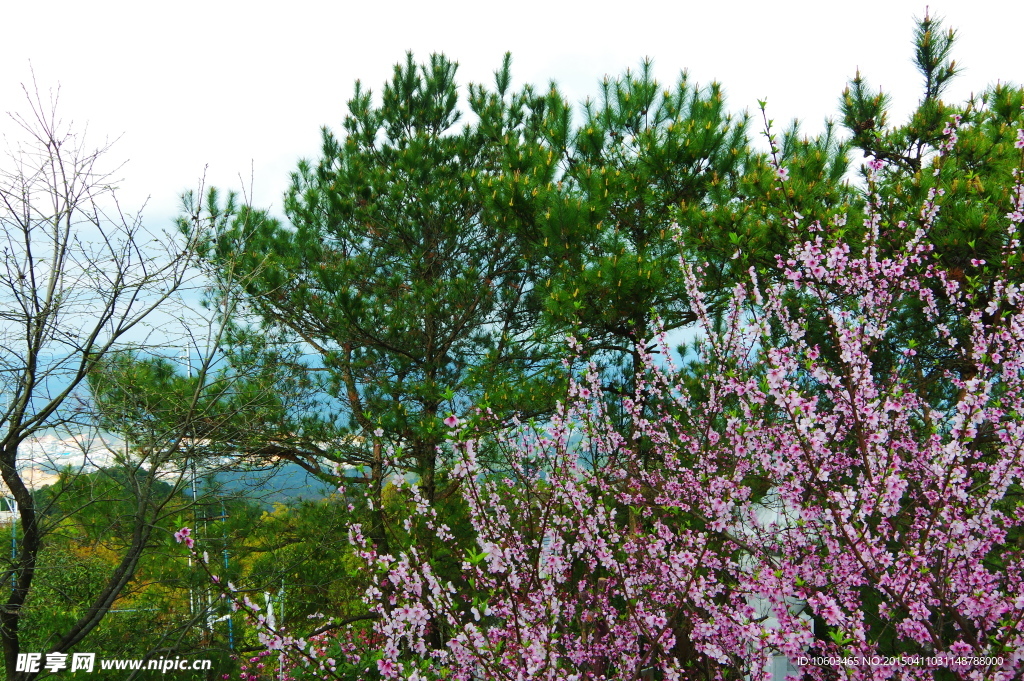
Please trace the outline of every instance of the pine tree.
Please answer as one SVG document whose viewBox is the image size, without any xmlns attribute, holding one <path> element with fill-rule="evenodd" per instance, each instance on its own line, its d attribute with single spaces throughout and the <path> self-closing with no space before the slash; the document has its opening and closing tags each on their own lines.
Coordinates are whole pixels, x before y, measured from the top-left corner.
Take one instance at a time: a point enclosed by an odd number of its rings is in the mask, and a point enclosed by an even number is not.
<svg viewBox="0 0 1024 681">
<path fill-rule="evenodd" d="M 985 318 L 998 317 L 1010 310 L 989 310 L 989 301 L 998 296 L 992 285 L 998 278 L 1018 285 L 1022 280 L 1019 255 L 1003 256 L 1008 244 L 1008 217 L 1014 210 L 1014 174 L 1023 167 L 1018 130 L 1024 126 L 1024 87 L 998 83 L 967 102 L 950 104 L 941 98 L 960 68 L 951 57 L 957 32 L 943 28 L 941 19 L 928 15 L 916 22 L 914 62 L 922 78 L 922 95 L 917 108 L 903 125 L 889 125 L 888 114 L 891 98 L 883 92 L 871 95 L 866 80 L 858 73 L 840 99 L 844 126 L 851 132 L 853 145 L 879 165 L 875 175 L 876 191 L 889 198 L 882 206 L 881 248 L 897 249 L 924 226 L 938 261 L 962 290 L 970 290 Z M 957 395 L 936 393 L 934 387 L 947 370 L 971 379 L 973 370 L 957 358 L 956 350 L 948 344 L 917 345 L 912 363 L 918 375 L 918 388 L 936 405 L 948 404 Z M 885 372 L 896 361 L 897 351 L 922 337 L 926 322 L 920 309 L 905 309 L 898 332 L 894 335 L 887 361 L 878 360 L 877 369 Z M 961 344 L 969 344 L 968 317 L 945 306 L 950 295 L 936 279 L 932 290 L 944 312 L 943 321 Z M 920 209 L 933 201 L 939 217 L 931 223 Z"/>
<path fill-rule="evenodd" d="M 632 380 L 641 362 L 637 344 L 648 338 L 656 317 L 667 332 L 693 323 L 686 286 L 678 273 L 678 260 L 694 226 L 686 223 L 679 232 L 675 224 L 682 206 L 690 210 L 710 207 L 741 170 L 747 156 L 746 115 L 735 117 L 727 112 L 722 91 L 717 82 L 703 89 L 691 83 L 685 71 L 674 87 L 666 88 L 654 78 L 650 60 L 643 63 L 639 71 L 603 81 L 599 98 L 584 103 L 581 123 L 571 131 L 557 125 L 549 125 L 548 145 L 562 160 L 557 184 L 550 193 L 543 218 L 539 222 L 546 268 L 543 285 L 545 296 L 545 323 L 552 333 L 574 335 L 602 361 L 609 395 L 630 395 Z M 546 120 L 558 122 L 564 117 L 553 116 Z"/>
<path fill-rule="evenodd" d="M 341 446 L 373 450 L 367 462 L 378 510 L 389 448 L 398 471 L 416 473 L 427 502 L 439 495 L 437 450 L 449 428 L 441 421 L 460 418 L 480 404 L 501 415 L 542 413 L 551 394 L 537 388 L 550 385 L 544 373 L 544 344 L 537 339 L 532 288 L 534 265 L 514 236 L 529 220 L 530 211 L 517 216 L 515 202 L 534 198 L 519 180 L 554 173 L 554 163 L 527 149 L 534 97 L 529 89 L 512 94 L 509 56 L 496 75 L 496 91 L 471 86 L 470 101 L 476 120 L 462 127 L 455 63 L 440 54 L 418 66 L 410 53 L 384 88 L 379 105 L 358 81 L 339 137 L 325 127 L 321 159 L 300 162 L 284 205 L 291 225 L 284 225 L 258 211 L 240 210 L 232 227 L 220 231 L 212 256 L 221 272 L 232 266 L 252 276 L 245 286 L 251 305 L 268 327 L 288 329 L 311 350 L 329 377 L 324 384 L 347 415 L 336 432 Z M 336 460 L 346 463 L 361 460 L 335 451 Z M 383 541 L 382 519 L 378 518 L 374 538 Z"/>
</svg>

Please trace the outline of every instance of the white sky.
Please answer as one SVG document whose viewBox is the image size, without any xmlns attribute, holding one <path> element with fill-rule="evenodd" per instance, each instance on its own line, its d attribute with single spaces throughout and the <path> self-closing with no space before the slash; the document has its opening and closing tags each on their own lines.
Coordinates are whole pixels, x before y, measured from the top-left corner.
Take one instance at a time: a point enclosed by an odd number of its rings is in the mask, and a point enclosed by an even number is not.
<svg viewBox="0 0 1024 681">
<path fill-rule="evenodd" d="M 554 78 L 572 102 L 595 94 L 601 77 L 618 74 L 649 56 L 661 81 L 673 81 L 683 67 L 699 82 L 721 81 L 732 109 L 755 109 L 757 99 L 767 97 L 770 115 L 781 125 L 797 115 L 816 131 L 825 115 L 835 115 L 838 96 L 858 66 L 871 83 L 895 95 L 895 113 L 904 114 L 916 103 L 921 88 L 910 60 L 913 16 L 924 14 L 924 4 L 902 0 L 833 2 L 827 0 L 627 2 L 566 3 L 530 0 L 514 3 L 452 2 L 222 2 L 62 2 L 3 0 L 0 83 L 0 111 L 26 110 L 19 83 L 30 83 L 30 59 L 40 87 L 61 86 L 62 113 L 78 125 L 88 123 L 93 142 L 124 134 L 110 157 L 111 164 L 128 159 L 121 185 L 122 206 L 134 210 L 148 197 L 147 222 L 169 221 L 177 211 L 179 193 L 196 185 L 207 166 L 207 184 L 236 188 L 253 176 L 256 204 L 280 212 L 281 196 L 298 158 L 318 155 L 320 125 L 338 128 L 357 77 L 376 92 L 409 48 L 422 60 L 439 50 L 460 62 L 459 81 L 490 82 L 505 50 L 513 53 L 514 87 L 529 81 L 542 87 Z M 943 0 L 930 8 L 961 33 L 955 56 L 966 69 L 947 99 L 958 101 L 998 80 L 1024 81 L 1024 62 L 1020 50 L 1024 20 L 1024 2 L 975 0 L 971 3 Z M 12 125 L 5 116 L 0 132 Z"/>
</svg>

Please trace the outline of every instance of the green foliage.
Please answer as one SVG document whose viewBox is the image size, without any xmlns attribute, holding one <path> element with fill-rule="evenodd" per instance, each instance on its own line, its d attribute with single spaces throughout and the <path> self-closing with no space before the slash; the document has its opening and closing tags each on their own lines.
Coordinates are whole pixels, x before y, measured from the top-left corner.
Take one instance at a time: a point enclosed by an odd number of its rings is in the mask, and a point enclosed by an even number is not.
<svg viewBox="0 0 1024 681">
<path fill-rule="evenodd" d="M 100 417 L 99 426 L 105 430 L 122 434 L 130 442 L 150 442 L 155 433 L 170 433 L 184 418 L 196 389 L 196 382 L 177 373 L 177 367 L 170 361 L 160 358 L 141 359 L 135 352 L 110 353 L 95 363 L 87 379 L 90 391 L 99 405 Z"/>
<path fill-rule="evenodd" d="M 726 194 L 721 188 L 733 184 L 747 157 L 746 116 L 736 119 L 726 111 L 722 91 L 717 82 L 704 89 L 691 84 L 685 72 L 673 88 L 665 88 L 653 78 L 651 62 L 645 62 L 638 73 L 627 71 L 621 78 L 603 81 L 600 99 L 584 104 L 583 120 L 566 149 L 566 167 L 559 196 L 562 206 L 546 223 L 546 244 L 550 242 L 547 314 L 550 327 L 583 335 L 593 349 L 610 352 L 617 361 L 632 356 L 631 369 L 635 369 L 634 344 L 647 334 L 655 312 L 669 331 L 693 321 L 684 284 L 678 273 L 679 248 L 673 223 L 681 206 L 691 211 L 710 208 Z"/>
<path fill-rule="evenodd" d="M 892 244 L 905 242 L 924 221 L 919 208 L 933 195 L 943 208 L 939 228 L 928 234 L 943 264 L 963 276 L 981 272 L 970 261 L 983 259 L 995 266 L 1006 237 L 1001 220 L 1009 210 L 1013 170 L 1019 166 L 1020 154 L 1014 146 L 1017 131 L 1024 122 L 1024 89 L 1001 83 L 962 104 L 950 105 L 941 99 L 942 92 L 960 71 L 950 57 L 957 36 L 953 30 L 943 31 L 941 20 L 927 15 L 918 24 L 915 34 L 915 63 L 923 79 L 922 99 L 906 124 L 887 126 L 890 97 L 883 93 L 868 96 L 866 82 L 858 72 L 841 99 L 842 123 L 851 133 L 852 146 L 885 163 L 879 175 L 878 193 L 891 198 L 882 208 L 890 228 L 886 238 Z M 939 162 L 938 149 L 955 133 L 956 143 Z"/>
<path fill-rule="evenodd" d="M 339 138 L 325 128 L 322 157 L 317 163 L 300 162 L 284 205 L 293 226 L 285 226 L 250 208 L 240 208 L 228 225 L 218 217 L 233 207 L 209 209 L 213 233 L 209 254 L 219 270 L 244 274 L 243 288 L 252 307 L 269 329 L 286 329 L 317 354 L 316 364 L 328 374 L 322 385 L 345 410 L 345 420 L 334 421 L 340 438 L 346 430 L 367 439 L 378 428 L 385 434 L 374 442 L 401 447 L 400 465 L 419 474 L 432 497 L 436 446 L 443 438 L 442 417 L 484 402 L 501 414 L 515 410 L 542 411 L 548 408 L 535 386 L 546 383 L 543 344 L 537 341 L 531 298 L 534 265 L 509 235 L 523 219 L 495 208 L 499 192 L 510 190 L 506 180 L 519 173 L 508 168 L 530 134 L 526 104 L 531 94 L 509 95 L 509 60 L 497 74 L 497 94 L 474 86 L 470 103 L 480 120 L 458 130 L 456 64 L 438 54 L 419 67 L 410 55 L 385 86 L 380 106 L 358 82 Z M 342 457 L 346 463 L 374 463 L 366 457 Z"/>
<path fill-rule="evenodd" d="M 887 127 L 888 113 L 891 97 L 881 92 L 871 96 L 867 83 L 858 72 L 842 96 L 840 106 L 844 126 L 851 132 L 853 145 L 868 154 L 888 162 L 907 172 L 915 173 L 921 170 L 926 159 L 946 135 L 942 131 L 956 110 L 948 107 L 940 98 L 949 83 L 959 72 L 955 61 L 949 59 L 956 37 L 954 30 L 942 31 L 942 21 L 927 14 L 917 22 L 914 39 L 915 51 L 914 62 L 923 80 L 923 97 L 907 125 L 894 128 Z"/>
<path fill-rule="evenodd" d="M 703 206 L 685 206 L 679 212 L 679 225 L 687 225 L 684 242 L 686 255 L 692 261 L 705 264 L 705 291 L 713 305 L 754 267 L 761 277 L 781 277 L 774 255 L 787 252 L 796 244 L 797 235 L 792 223 L 817 223 L 833 228 L 841 238 L 858 238 L 862 232 L 863 200 L 845 179 L 849 166 L 850 141 L 842 139 L 834 122 L 826 120 L 823 132 L 813 137 L 803 136 L 799 123 L 795 120 L 778 141 L 772 131 L 773 121 L 767 118 L 763 102 L 764 129 L 772 152 L 767 154 L 750 151 L 734 181 L 716 191 L 714 200 Z M 784 182 L 779 182 L 776 167 L 784 168 L 788 175 Z"/>
<path fill-rule="evenodd" d="M 262 423 L 282 420 L 286 404 L 282 395 L 292 396 L 296 391 L 283 391 L 276 384 L 275 369 L 265 363 L 258 367 L 238 360 L 216 371 L 206 365 L 193 376 L 183 374 L 177 364 L 161 357 L 142 357 L 133 352 L 112 353 L 95 363 L 87 381 L 100 414 L 100 427 L 108 431 L 119 433 L 134 445 L 142 447 L 163 447 L 167 439 L 187 439 L 190 447 L 202 440 L 224 447 L 239 441 L 253 422 Z M 248 375 L 238 375 L 241 370 L 248 370 Z"/>
<path fill-rule="evenodd" d="M 344 617 L 362 613 L 361 594 L 368 585 L 361 574 L 348 540 L 348 525 L 358 516 L 348 511 L 346 501 L 336 496 L 328 499 L 286 506 L 279 504 L 250 521 L 239 541 L 233 547 L 234 559 L 244 566 L 246 584 L 251 588 L 276 594 L 281 588 L 285 597 L 285 621 L 300 625 L 316 614 Z"/>
<path fill-rule="evenodd" d="M 988 302 L 993 296 L 992 282 L 998 278 L 1018 285 L 1022 279 L 1019 254 L 1003 255 L 1008 244 L 1006 215 L 1012 210 L 1013 173 L 1024 167 L 1021 152 L 1016 148 L 1017 130 L 1024 126 L 1024 88 L 1000 83 L 962 104 L 949 104 L 940 97 L 959 70 L 950 58 L 957 34 L 942 28 L 941 20 L 927 15 L 919 21 L 915 35 L 915 62 L 923 82 L 922 98 L 907 122 L 896 126 L 887 125 L 891 97 L 883 93 L 868 95 L 868 86 L 858 72 L 840 101 L 844 125 L 850 132 L 853 146 L 882 163 L 874 190 L 888 200 L 878 207 L 883 217 L 878 246 L 884 250 L 902 247 L 923 226 L 939 262 L 960 289 L 970 291 L 976 302 L 975 309 L 998 318 L 1005 310 L 988 311 Z M 918 391 L 939 409 L 957 396 L 934 388 L 947 370 L 970 379 L 974 370 L 956 359 L 956 350 L 945 344 L 916 345 L 912 364 Z M 922 326 L 926 324 L 919 306 L 908 306 L 901 314 L 896 330 L 875 361 L 879 374 L 892 370 L 900 351 L 924 336 Z M 947 326 L 961 346 L 969 345 L 967 317 L 948 306 L 946 289 L 935 278 L 932 289 Z M 921 206 L 936 205 L 940 217 L 932 228 Z M 949 147 L 939 156 L 943 144 Z"/>
<path fill-rule="evenodd" d="M 109 562 L 99 555 L 81 555 L 59 546 L 44 550 L 41 555 L 38 570 L 38 582 L 26 603 L 23 622 L 24 630 L 28 634 L 22 644 L 26 650 L 35 651 L 47 649 L 59 640 L 60 635 L 76 622 L 84 613 L 89 604 L 101 591 L 105 581 L 105 574 L 110 568 Z"/>
<path fill-rule="evenodd" d="M 1002 84 L 957 107 L 940 99 L 958 68 L 950 57 L 956 35 L 927 15 L 915 33 L 916 61 L 924 82 L 923 99 L 907 123 L 888 124 L 889 95 L 873 92 L 858 72 L 843 96 L 839 111 L 849 139 L 829 120 L 820 136 L 806 137 L 796 122 L 777 139 L 765 113 L 768 154 L 750 149 L 747 117 L 728 114 L 720 86 L 694 87 L 685 75 L 670 89 L 653 80 L 650 63 L 603 84 L 599 98 L 586 104 L 578 128 L 558 89 L 511 91 L 510 59 L 497 71 L 493 89 L 471 84 L 468 102 L 474 120 L 462 124 L 453 62 L 438 54 L 419 66 L 409 54 L 377 99 L 358 82 L 339 133 L 324 129 L 321 158 L 300 163 L 285 201 L 289 224 L 211 191 L 193 212 L 209 237 L 205 254 L 223 289 L 243 292 L 246 300 L 229 333 L 226 376 L 253 375 L 227 395 L 139 357 L 112 360 L 97 370 L 96 387 L 114 424 L 174 422 L 176 403 L 209 403 L 213 414 L 228 414 L 202 436 L 267 461 L 296 460 L 326 480 L 336 479 L 323 462 L 359 466 L 360 477 L 344 480 L 344 498 L 239 516 L 224 533 L 238 539 L 231 576 L 268 592 L 287 584 L 289 622 L 320 612 L 332 617 L 359 616 L 363 583 L 342 528 L 357 519 L 383 554 L 425 545 L 442 579 L 458 579 L 460 561 L 480 562 L 484 554 L 459 552 L 468 533 L 465 513 L 443 466 L 444 416 L 473 421 L 473 406 L 490 408 L 500 429 L 518 415 L 545 417 L 564 388 L 552 363 L 569 334 L 603 362 L 611 394 L 627 394 L 640 357 L 633 344 L 649 333 L 656 315 L 667 330 L 686 328 L 695 320 L 677 258 L 703 263 L 705 292 L 713 314 L 722 314 L 719 302 L 752 267 L 765 282 L 786 276 L 776 262 L 808 224 L 828 242 L 886 250 L 902 245 L 924 223 L 920 206 L 932 196 L 941 196 L 941 226 L 928 236 L 955 280 L 974 291 L 983 310 L 993 278 L 1020 279 L 1019 259 L 1001 260 L 1012 172 L 1022 166 L 1015 133 L 1023 124 L 1024 90 Z M 922 310 L 908 304 L 893 329 L 872 351 L 873 372 L 917 371 L 917 388 L 934 405 L 948 404 L 956 395 L 931 393 L 934 378 L 956 367 L 947 348 L 921 345 Z M 457 537 L 450 546 L 426 540 L 423 517 L 412 495 L 387 481 L 395 473 L 417 476 L 424 496 Z M 839 352 L 822 319 L 839 298 L 785 301 L 795 309 L 821 308 L 823 317 L 805 319 L 806 337 L 828 364 Z M 850 153 L 856 149 L 884 164 L 867 186 L 849 181 Z M 485 439 L 480 456 L 486 475 L 502 476 L 501 450 Z M 885 197 L 877 242 L 863 219 L 876 191 Z M 698 405 L 705 388 L 705 367 L 691 362 L 684 379 Z M 960 114 L 957 146 L 937 162 L 953 114 Z M 526 507 L 510 474 L 506 497 L 513 512 Z M 623 522 L 640 525 L 633 508 L 622 507 Z M 771 480 L 750 482 L 757 495 L 767 493 Z M 960 334 L 964 320 L 949 312 L 949 327 Z M 723 428 L 740 413 L 726 412 L 713 425 Z M 101 376 L 121 371 L 123 376 L 106 388 Z"/>
<path fill-rule="evenodd" d="M 165 643 L 169 633 L 181 649 L 197 646 L 198 640 L 181 636 L 180 621 L 188 615 L 188 600 L 179 588 L 184 559 L 167 560 L 167 540 L 174 528 L 171 514 L 185 504 L 166 481 L 150 480 L 148 472 L 138 467 L 119 466 L 86 473 L 63 470 L 57 482 L 34 493 L 37 507 L 41 510 L 49 539 L 39 558 L 34 588 L 25 606 L 23 647 L 28 651 L 50 649 L 88 612 L 107 587 L 112 574 L 116 573 L 126 554 L 130 554 L 141 497 L 146 505 L 168 505 L 134 569 L 134 578 L 117 595 L 108 614 L 91 634 L 84 648 L 102 657 L 142 657 Z M 151 485 L 150 494 L 140 495 L 139 490 Z"/>
</svg>

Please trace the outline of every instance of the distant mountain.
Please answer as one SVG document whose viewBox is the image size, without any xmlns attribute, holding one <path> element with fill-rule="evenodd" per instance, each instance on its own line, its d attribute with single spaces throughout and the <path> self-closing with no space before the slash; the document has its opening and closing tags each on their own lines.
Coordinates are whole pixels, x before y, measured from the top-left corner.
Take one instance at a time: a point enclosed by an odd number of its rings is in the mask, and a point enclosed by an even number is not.
<svg viewBox="0 0 1024 681">
<path fill-rule="evenodd" d="M 329 497 L 336 489 L 311 475 L 297 464 L 282 464 L 272 469 L 255 471 L 227 470 L 219 472 L 212 477 L 212 484 L 219 489 L 218 493 L 230 496 L 243 496 L 267 508 L 271 508 L 276 503 L 286 504 L 302 500 L 317 500 Z M 203 486 L 209 486 L 211 482 L 203 482 Z M 202 494 L 204 490 L 200 488 L 198 493 Z"/>
<path fill-rule="evenodd" d="M 300 500 L 318 500 L 329 496 L 337 490 L 312 476 L 296 464 L 289 463 L 263 470 L 246 470 L 225 468 L 214 474 L 204 476 L 201 470 L 196 483 L 201 487 L 197 491 L 201 494 L 210 486 L 217 488 L 220 494 L 231 496 L 244 496 L 269 509 L 276 503 L 288 503 Z M 50 433 L 26 442 L 21 446 L 19 467 L 32 488 L 42 488 L 56 481 L 58 471 L 67 469 L 90 471 L 117 465 L 114 450 L 119 450 L 123 445 L 122 441 L 112 438 L 73 436 L 63 437 Z M 191 485 L 186 483 L 185 494 L 191 494 Z M 5 492 L 0 484 L 0 496 Z"/>
</svg>

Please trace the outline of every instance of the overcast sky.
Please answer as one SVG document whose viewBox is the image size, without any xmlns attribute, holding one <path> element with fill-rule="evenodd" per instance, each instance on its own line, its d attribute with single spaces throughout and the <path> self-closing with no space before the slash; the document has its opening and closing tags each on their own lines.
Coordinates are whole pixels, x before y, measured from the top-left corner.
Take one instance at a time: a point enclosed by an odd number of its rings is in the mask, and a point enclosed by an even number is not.
<svg viewBox="0 0 1024 681">
<path fill-rule="evenodd" d="M 573 102 L 596 93 L 598 81 L 652 57 L 659 79 L 672 82 L 685 67 L 698 82 L 721 81 L 733 110 L 755 109 L 758 98 L 767 98 L 771 115 L 781 123 L 798 116 L 816 131 L 824 117 L 835 114 L 838 97 L 858 66 L 873 85 L 894 94 L 896 113 L 903 115 L 917 102 L 921 86 L 910 60 L 913 17 L 924 14 L 924 4 L 902 0 L 730 2 L 537 2 L 279 2 L 60 2 L 4 0 L 0 79 L 0 111 L 25 111 L 20 83 L 30 83 L 30 60 L 40 87 L 61 86 L 61 113 L 80 127 L 87 122 L 92 140 L 121 136 L 110 157 L 111 164 L 126 160 L 121 187 L 122 206 L 137 207 L 150 196 L 145 214 L 150 222 L 169 220 L 176 212 L 180 192 L 196 185 L 206 168 L 207 183 L 236 188 L 252 176 L 255 203 L 280 213 L 281 197 L 298 158 L 318 155 L 320 125 L 338 126 L 357 78 L 376 92 L 408 49 L 422 58 L 437 50 L 460 62 L 459 83 L 490 81 L 505 51 L 512 51 L 514 84 L 556 82 Z M 930 8 L 961 34 L 955 56 L 965 69 L 947 98 L 958 101 L 998 80 L 1024 81 L 1024 3 L 992 0 L 943 1 Z M 5 116 L 0 131 L 11 129 Z"/>
</svg>

